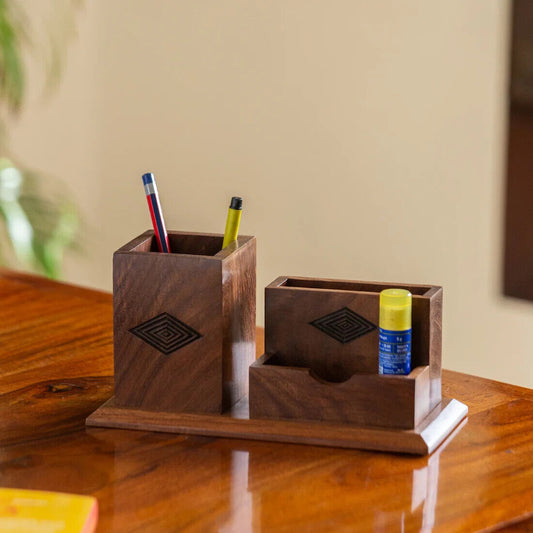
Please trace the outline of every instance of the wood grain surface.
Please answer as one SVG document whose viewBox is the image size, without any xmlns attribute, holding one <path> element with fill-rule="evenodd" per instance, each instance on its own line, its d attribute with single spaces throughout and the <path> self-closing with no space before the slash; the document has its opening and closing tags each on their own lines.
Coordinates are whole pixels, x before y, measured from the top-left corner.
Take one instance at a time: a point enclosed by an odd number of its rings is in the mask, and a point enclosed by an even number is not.
<svg viewBox="0 0 533 533">
<path fill-rule="evenodd" d="M 223 392 L 223 410 L 230 408 L 248 393 L 249 374 L 248 369 L 255 359 L 256 309 L 256 242 L 255 238 L 244 241 L 244 247 L 241 236 L 238 241 L 233 242 L 216 255 L 222 256 L 222 297 L 223 365 L 222 370 Z"/>
<path fill-rule="evenodd" d="M 414 430 L 349 425 L 315 421 L 249 418 L 248 413 L 248 403 L 246 397 L 229 411 L 221 415 L 190 413 L 168 413 L 117 407 L 112 397 L 88 417 L 85 424 L 89 427 L 98 427 L 155 431 L 169 433 L 256 440 L 346 448 L 374 450 L 419 455 L 429 455 L 460 425 L 467 413 L 467 406 L 456 400 L 444 399 Z"/>
<path fill-rule="evenodd" d="M 451 371 L 443 371 L 443 396 L 456 398 L 469 406 L 469 416 L 460 429 L 428 458 L 361 451 L 149 432 L 86 428 L 83 420 L 112 394 L 112 296 L 6 271 L 0 277 L 0 341 L 0 482 L 1 486 L 91 494 L 98 498 L 100 509 L 98 532 L 171 532 L 176 531 L 261 532 L 345 532 L 434 531 L 438 532 L 505 531 L 530 531 L 533 526 L 533 391 Z M 258 334 L 258 351 L 262 352 L 262 337 Z"/>
</svg>

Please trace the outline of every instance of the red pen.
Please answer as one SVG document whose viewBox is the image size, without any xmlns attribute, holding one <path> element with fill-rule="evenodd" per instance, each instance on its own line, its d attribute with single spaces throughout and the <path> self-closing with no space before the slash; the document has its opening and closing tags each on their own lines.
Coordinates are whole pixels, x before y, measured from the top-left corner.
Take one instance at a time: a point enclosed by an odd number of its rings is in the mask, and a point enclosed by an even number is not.
<svg viewBox="0 0 533 533">
<path fill-rule="evenodd" d="M 154 175 L 151 173 L 145 173 L 142 178 L 151 216 L 159 252 L 169 253 L 170 251 L 168 236 L 165 225 Z"/>
</svg>

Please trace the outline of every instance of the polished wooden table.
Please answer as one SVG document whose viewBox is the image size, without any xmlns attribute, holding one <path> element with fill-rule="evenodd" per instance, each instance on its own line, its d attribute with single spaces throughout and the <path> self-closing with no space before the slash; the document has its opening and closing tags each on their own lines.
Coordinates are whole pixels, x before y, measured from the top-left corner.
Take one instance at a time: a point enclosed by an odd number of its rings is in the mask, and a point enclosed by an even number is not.
<svg viewBox="0 0 533 533">
<path fill-rule="evenodd" d="M 52 282 L 39 278 L 6 271 L 0 273 L 0 486 L 91 494 L 98 498 L 100 509 L 98 532 L 203 531 L 235 532 L 262 531 L 400 532 L 411 531 L 533 531 L 533 391 L 451 371 L 443 372 L 443 393 L 469 405 L 469 417 L 429 458 L 297 445 L 84 427 L 85 418 L 112 395 L 112 299 L 107 294 Z"/>
</svg>

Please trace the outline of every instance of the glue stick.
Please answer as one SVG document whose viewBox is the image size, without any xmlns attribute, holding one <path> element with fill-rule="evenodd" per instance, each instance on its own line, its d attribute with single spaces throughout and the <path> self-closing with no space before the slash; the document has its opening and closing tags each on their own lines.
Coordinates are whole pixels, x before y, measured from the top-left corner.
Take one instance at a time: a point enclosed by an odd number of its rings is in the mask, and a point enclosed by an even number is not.
<svg viewBox="0 0 533 533">
<path fill-rule="evenodd" d="M 384 290 L 380 293 L 379 338 L 379 374 L 396 374 L 405 375 L 411 372 L 411 331 L 412 297 L 411 293 L 404 289 L 391 288 Z"/>
</svg>

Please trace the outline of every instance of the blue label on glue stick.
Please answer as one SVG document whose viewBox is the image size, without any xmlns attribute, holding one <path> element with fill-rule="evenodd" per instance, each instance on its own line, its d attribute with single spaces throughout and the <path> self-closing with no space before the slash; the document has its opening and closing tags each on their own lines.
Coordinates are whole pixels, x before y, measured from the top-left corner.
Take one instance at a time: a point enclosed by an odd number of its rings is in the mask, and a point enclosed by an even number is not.
<svg viewBox="0 0 533 533">
<path fill-rule="evenodd" d="M 393 331 L 380 328 L 379 331 L 379 374 L 393 374 L 406 375 L 410 373 L 411 369 L 411 329 L 403 331 Z"/>
</svg>

